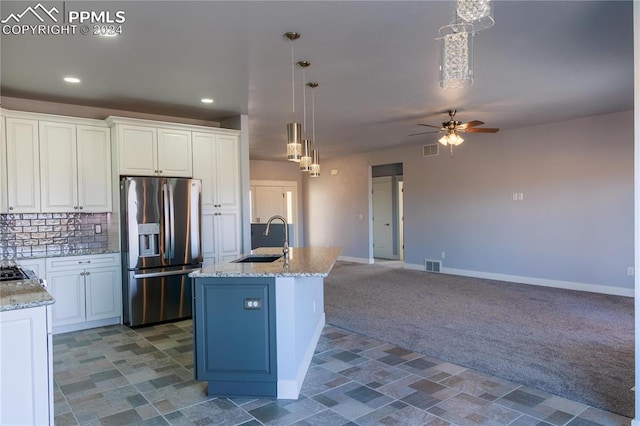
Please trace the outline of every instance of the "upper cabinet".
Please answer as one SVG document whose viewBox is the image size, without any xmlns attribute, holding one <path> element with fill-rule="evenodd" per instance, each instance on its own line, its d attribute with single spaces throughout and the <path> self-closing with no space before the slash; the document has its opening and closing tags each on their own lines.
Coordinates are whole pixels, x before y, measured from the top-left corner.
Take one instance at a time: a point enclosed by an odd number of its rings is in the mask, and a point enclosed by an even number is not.
<svg viewBox="0 0 640 426">
<path fill-rule="evenodd" d="M 7 193 L 6 154 L 5 122 L 4 117 L 0 117 L 0 213 L 7 213 Z"/>
<path fill-rule="evenodd" d="M 6 127 L 7 169 L 7 213 L 40 213 L 40 174 L 38 124 L 37 120 L 10 117 L 6 117 L 5 123 Z"/>
<path fill-rule="evenodd" d="M 193 177 L 202 180 L 202 210 L 221 209 L 238 209 L 240 204 L 239 146 L 237 135 L 233 135 L 199 132 L 193 132 Z"/>
<path fill-rule="evenodd" d="M 192 144 L 190 131 L 168 128 L 161 128 L 144 125 L 121 123 L 111 120 L 115 144 L 118 153 L 119 175 L 146 176 L 187 177 L 192 177 Z"/>
<path fill-rule="evenodd" d="M 111 211 L 111 169 L 109 135 L 108 128 L 59 122 L 39 121 L 40 141 L 41 210 L 48 213 L 61 212 L 83 212 L 90 213 Z"/>
<path fill-rule="evenodd" d="M 3 129 L 1 133 L 4 138 L 0 147 L 0 187 L 2 194 L 0 201 L 0 211 L 5 213 L 110 212 L 112 208 L 110 135 L 108 127 L 102 121 L 89 119 L 14 111 L 2 110 Z"/>
</svg>

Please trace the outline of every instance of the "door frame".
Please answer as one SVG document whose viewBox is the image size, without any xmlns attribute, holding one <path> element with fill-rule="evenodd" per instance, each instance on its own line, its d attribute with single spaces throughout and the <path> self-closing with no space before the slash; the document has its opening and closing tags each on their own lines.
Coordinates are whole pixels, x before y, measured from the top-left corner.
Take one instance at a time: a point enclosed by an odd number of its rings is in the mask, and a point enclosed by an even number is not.
<svg viewBox="0 0 640 426">
<path fill-rule="evenodd" d="M 400 175 L 393 175 L 392 188 L 398 191 L 397 197 L 395 201 L 398 205 L 394 205 L 398 213 L 397 221 L 394 225 L 396 226 L 398 247 L 397 254 L 397 260 L 404 262 L 405 258 L 404 241 L 404 182 L 405 178 L 404 173 Z M 368 212 L 369 216 L 368 225 L 368 263 L 371 264 L 375 263 L 373 243 L 374 244 L 373 210 L 373 182 L 375 178 L 373 176 L 373 167 L 389 164 L 396 164 L 393 162 L 389 163 L 368 165 L 368 183 L 367 187 L 368 193 Z M 398 163 L 403 165 L 403 162 Z"/>
<path fill-rule="evenodd" d="M 292 247 L 298 247 L 300 239 L 300 229 L 302 229 L 302 223 L 301 210 L 298 204 L 298 182 L 293 180 L 264 180 L 252 179 L 250 182 L 249 192 L 250 190 L 250 198 L 249 219 L 251 222 L 253 214 L 252 210 L 255 203 L 255 195 L 253 188 L 257 186 L 280 186 L 292 190 L 292 216 L 294 219 L 293 227 L 294 235 L 293 241 L 289 241 Z"/>
</svg>

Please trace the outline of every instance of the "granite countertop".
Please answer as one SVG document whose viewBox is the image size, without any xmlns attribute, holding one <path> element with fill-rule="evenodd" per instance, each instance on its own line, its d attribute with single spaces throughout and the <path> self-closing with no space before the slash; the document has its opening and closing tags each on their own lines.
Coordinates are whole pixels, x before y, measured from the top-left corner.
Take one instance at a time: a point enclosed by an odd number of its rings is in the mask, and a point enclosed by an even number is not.
<svg viewBox="0 0 640 426">
<path fill-rule="evenodd" d="M 52 304 L 56 301 L 41 285 L 39 279 L 37 279 L 16 280 L 0 282 L 0 311 L 6 311 L 37 307 Z"/>
<path fill-rule="evenodd" d="M 188 276 L 195 278 L 218 277 L 282 277 L 327 276 L 331 270 L 341 251 L 340 247 L 324 247 L 320 248 L 314 247 L 292 247 L 290 251 L 289 265 L 285 265 L 284 258 L 268 263 L 223 263 L 203 268 L 199 271 L 193 272 Z M 266 247 L 253 250 L 249 254 L 256 255 L 282 254 L 282 248 L 276 247 Z"/>
<path fill-rule="evenodd" d="M 104 249 L 88 249 L 74 250 L 62 253 L 62 252 L 42 254 L 43 255 L 19 256 L 21 257 L 10 258 L 10 260 L 14 260 L 18 262 L 22 259 L 38 259 L 42 258 L 63 257 L 81 256 L 90 255 L 95 255 L 108 254 L 119 253 L 121 249 L 113 248 L 108 248 Z"/>
</svg>

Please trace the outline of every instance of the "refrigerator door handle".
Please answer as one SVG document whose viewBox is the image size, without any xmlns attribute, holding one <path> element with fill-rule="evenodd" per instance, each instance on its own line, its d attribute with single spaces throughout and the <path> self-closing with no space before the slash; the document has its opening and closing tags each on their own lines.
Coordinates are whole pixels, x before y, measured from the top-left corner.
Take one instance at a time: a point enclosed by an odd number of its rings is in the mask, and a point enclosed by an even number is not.
<svg viewBox="0 0 640 426">
<path fill-rule="evenodd" d="M 175 238 L 176 240 L 175 231 L 175 217 L 174 194 L 174 188 L 173 184 L 168 186 L 169 192 L 169 210 L 170 232 L 170 258 L 175 258 Z"/>
<path fill-rule="evenodd" d="M 170 248 L 172 233 L 170 230 L 170 218 L 169 195 L 168 186 L 166 183 L 162 185 L 163 204 L 164 212 L 163 219 L 164 241 L 164 245 L 163 258 L 168 259 L 171 257 Z"/>
<path fill-rule="evenodd" d="M 191 215 L 191 223 L 192 225 L 190 229 L 191 235 L 190 242 L 191 240 L 191 251 L 194 259 L 200 259 L 201 257 L 200 225 L 200 199 L 201 193 L 199 185 L 194 183 L 192 186 L 190 193 L 191 199 L 190 198 L 191 205 L 190 209 Z"/>
<path fill-rule="evenodd" d="M 173 271 L 156 272 L 136 274 L 135 273 L 132 278 L 139 279 L 158 277 L 166 276 L 181 275 L 185 275 L 192 272 L 198 271 L 202 268 L 194 268 L 192 269 L 188 269 Z"/>
</svg>

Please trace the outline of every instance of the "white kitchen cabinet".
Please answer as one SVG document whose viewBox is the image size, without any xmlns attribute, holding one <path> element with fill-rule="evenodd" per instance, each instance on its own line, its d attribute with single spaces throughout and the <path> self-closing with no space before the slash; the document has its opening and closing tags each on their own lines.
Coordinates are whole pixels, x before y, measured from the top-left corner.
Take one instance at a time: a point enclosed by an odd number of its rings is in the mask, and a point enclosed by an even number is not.
<svg viewBox="0 0 640 426">
<path fill-rule="evenodd" d="M 193 132 L 193 178 L 202 180 L 202 234 L 204 262 L 205 266 L 235 259 L 239 256 L 241 251 L 240 230 L 240 188 L 238 135 L 234 134 L 207 132 Z"/>
<path fill-rule="evenodd" d="M 6 117 L 5 122 L 6 127 L 7 169 L 7 212 L 12 213 L 38 213 L 40 209 L 40 173 L 38 125 L 38 120 Z"/>
<path fill-rule="evenodd" d="M 203 210 L 212 209 L 239 209 L 240 203 L 239 147 L 238 135 L 232 135 L 197 132 L 193 132 L 193 177 L 202 180 L 202 204 Z"/>
<path fill-rule="evenodd" d="M 109 128 L 84 125 L 77 125 L 78 192 L 78 204 L 81 210 L 86 213 L 103 212 L 112 212 L 111 154 Z"/>
<path fill-rule="evenodd" d="M 231 261 L 239 257 L 241 251 L 240 230 L 240 215 L 238 211 L 228 211 L 202 213 L 202 230 L 203 256 L 205 260 L 205 266 Z"/>
<path fill-rule="evenodd" d="M 121 175 L 145 176 L 192 177 L 192 157 L 191 132 L 177 129 L 128 124 L 115 124 L 115 132 L 117 140 L 117 149 L 119 153 L 119 171 Z"/>
<path fill-rule="evenodd" d="M 4 117 L 0 117 L 0 213 L 7 213 L 7 174 L 6 151 L 5 124 L 5 120 Z"/>
<path fill-rule="evenodd" d="M 53 424 L 53 395 L 51 323 L 48 313 L 51 305 L 0 312 L 0 391 L 0 425 L 42 425 Z"/>
<path fill-rule="evenodd" d="M 46 277 L 48 285 L 48 290 L 57 301 L 53 306 L 53 334 L 120 323 L 122 313 L 121 290 L 121 275 L 119 254 L 96 255 L 48 258 L 46 266 Z"/>
<path fill-rule="evenodd" d="M 40 144 L 41 211 L 49 213 L 62 212 L 111 212 L 111 170 L 109 132 L 107 128 L 73 124 L 73 123 L 39 121 Z"/>
</svg>

